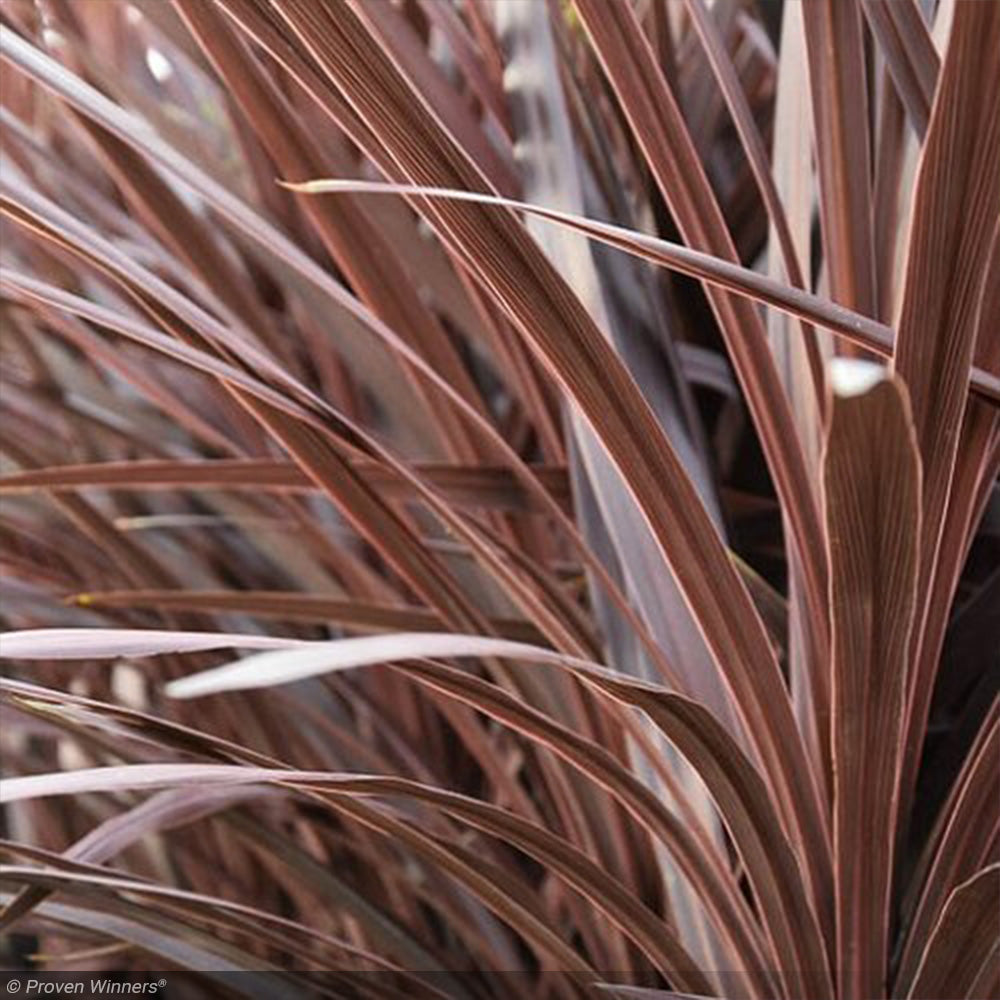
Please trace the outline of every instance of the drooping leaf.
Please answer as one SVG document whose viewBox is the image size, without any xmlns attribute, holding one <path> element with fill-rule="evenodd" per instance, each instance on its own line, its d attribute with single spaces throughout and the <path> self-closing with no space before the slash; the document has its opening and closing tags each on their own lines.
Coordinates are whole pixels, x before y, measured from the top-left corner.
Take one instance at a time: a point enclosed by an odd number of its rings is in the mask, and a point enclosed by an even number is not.
<svg viewBox="0 0 1000 1000">
<path fill-rule="evenodd" d="M 819 296 L 799 290 L 717 257 L 632 230 L 538 205 L 457 189 L 346 180 L 318 180 L 292 186 L 317 193 L 355 192 L 408 194 L 507 207 L 576 229 L 609 245 L 756 300 L 812 322 L 882 357 L 891 358 L 894 341 L 892 328 Z M 1000 377 L 987 370 L 973 368 L 968 385 L 983 398 L 1000 402 Z"/>
<path fill-rule="evenodd" d="M 797 955 L 795 965 L 782 969 L 782 974 L 810 989 L 830 990 L 816 915 L 807 901 L 800 875 L 790 852 L 774 848 L 784 837 L 752 767 L 722 727 L 700 706 L 650 685 L 625 679 L 622 675 L 570 657 L 529 646 L 474 637 L 424 634 L 347 640 L 247 659 L 172 683 L 170 693 L 182 697 L 289 682 L 333 670 L 405 658 L 456 655 L 501 655 L 560 666 L 615 698 L 644 710 L 686 757 L 706 783 L 738 843 L 771 931 L 782 952 Z"/>
</svg>

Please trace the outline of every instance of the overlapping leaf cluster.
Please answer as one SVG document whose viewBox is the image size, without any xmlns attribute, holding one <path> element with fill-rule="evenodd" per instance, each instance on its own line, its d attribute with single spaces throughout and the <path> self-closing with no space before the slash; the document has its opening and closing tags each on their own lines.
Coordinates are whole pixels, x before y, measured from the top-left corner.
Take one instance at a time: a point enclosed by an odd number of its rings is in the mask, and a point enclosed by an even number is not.
<svg viewBox="0 0 1000 1000">
<path fill-rule="evenodd" d="M 180 969 L 263 995 L 307 982 L 331 995 L 564 996 L 642 989 L 734 998 L 992 997 L 1000 988 L 996 903 L 1000 884 L 997 478 L 1000 460 L 1000 5 L 969 0 L 717 0 L 1 0 L 2 402 L 3 840 L 4 961 L 58 969 Z"/>
</svg>

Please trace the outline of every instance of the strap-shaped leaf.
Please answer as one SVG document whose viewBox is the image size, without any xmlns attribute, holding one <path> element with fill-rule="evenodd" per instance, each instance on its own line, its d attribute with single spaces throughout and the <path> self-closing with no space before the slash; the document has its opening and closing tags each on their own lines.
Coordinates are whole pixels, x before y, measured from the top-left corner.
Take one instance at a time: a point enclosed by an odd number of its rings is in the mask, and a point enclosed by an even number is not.
<svg viewBox="0 0 1000 1000">
<path fill-rule="evenodd" d="M 905 943 L 897 974 L 896 993 L 905 996 L 915 979 L 918 966 L 934 926 L 952 891 L 968 879 L 988 860 L 990 848 L 1000 833 L 1000 803 L 996 788 L 996 766 L 1000 756 L 1000 701 L 995 700 L 953 787 L 953 793 L 945 804 L 915 877 L 914 889 L 919 889 L 915 907 L 908 916 Z"/>
<path fill-rule="evenodd" d="M 1000 101 L 1000 6 L 992 3 L 958 3 L 917 177 L 902 308 L 894 364 L 909 388 L 923 468 L 923 531 L 919 588 L 921 605 L 933 595 L 946 511 L 955 476 L 959 442 L 968 400 L 963 388 L 973 362 L 984 281 L 996 280 L 997 258 L 991 251 L 997 233 L 1000 193 Z M 904 810 L 912 793 L 939 655 L 938 639 L 923 627 L 913 636 L 916 665 L 911 677 L 903 787 Z M 992 322 L 991 340 L 996 337 L 995 316 Z"/>
<path fill-rule="evenodd" d="M 661 73 L 631 5 L 623 0 L 575 0 L 575 5 L 635 136 L 687 245 L 738 264 L 735 246 L 674 94 Z M 778 492 L 784 503 L 792 541 L 802 559 L 807 607 L 824 651 L 826 647 L 826 620 L 822 611 L 825 568 L 815 487 L 806 474 L 804 454 L 794 428 L 786 395 L 767 345 L 761 317 L 750 303 L 709 287 L 708 296 L 756 426 Z"/>
<path fill-rule="evenodd" d="M 952 893 L 926 947 L 916 981 L 908 995 L 911 1000 L 934 1000 L 941 997 L 970 998 L 992 996 L 1000 974 L 1000 950 L 997 945 L 999 934 L 997 901 L 1000 897 L 1000 864 L 994 864 L 978 873 Z"/>
<path fill-rule="evenodd" d="M 877 313 L 873 252 L 871 166 L 864 42 L 859 0 L 817 0 L 802 5 L 814 117 L 824 259 L 832 299 L 871 317 Z"/>
<path fill-rule="evenodd" d="M 455 255 L 500 306 L 597 433 L 651 527 L 653 538 L 674 570 L 683 593 L 735 698 L 789 828 L 797 829 L 821 868 L 829 848 L 819 793 L 766 632 L 685 469 L 621 361 L 573 293 L 512 213 L 472 204 L 421 201 L 420 208 Z M 479 191 L 489 188 L 486 179 L 395 65 L 373 41 L 364 6 L 354 3 L 315 4 L 309 0 L 288 0 L 274 9 L 368 128 L 352 136 L 391 179 L 402 171 L 412 183 Z"/>
<path fill-rule="evenodd" d="M 886 976 L 897 766 L 903 721 L 908 646 L 913 622 L 920 525 L 920 466 L 905 389 L 897 377 L 882 380 L 862 394 L 834 397 L 824 463 L 825 502 L 831 573 L 830 591 L 832 674 L 832 755 L 834 762 L 834 832 L 839 993 L 846 1000 L 864 1000 L 882 994 Z"/>
</svg>

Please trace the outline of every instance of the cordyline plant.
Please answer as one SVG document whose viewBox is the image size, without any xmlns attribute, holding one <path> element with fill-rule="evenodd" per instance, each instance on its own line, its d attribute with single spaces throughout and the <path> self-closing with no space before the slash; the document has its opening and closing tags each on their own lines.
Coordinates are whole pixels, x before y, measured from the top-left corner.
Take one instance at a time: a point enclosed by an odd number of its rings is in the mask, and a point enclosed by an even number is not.
<svg viewBox="0 0 1000 1000">
<path fill-rule="evenodd" d="M 192 972 L 194 987 L 276 996 L 289 988 L 336 996 L 552 997 L 693 995 L 792 1000 L 995 997 L 1000 989 L 1000 798 L 997 794 L 1000 550 L 1000 2 L 907 0 L 2 0 L 3 636 L 2 928 L 7 969 Z"/>
</svg>

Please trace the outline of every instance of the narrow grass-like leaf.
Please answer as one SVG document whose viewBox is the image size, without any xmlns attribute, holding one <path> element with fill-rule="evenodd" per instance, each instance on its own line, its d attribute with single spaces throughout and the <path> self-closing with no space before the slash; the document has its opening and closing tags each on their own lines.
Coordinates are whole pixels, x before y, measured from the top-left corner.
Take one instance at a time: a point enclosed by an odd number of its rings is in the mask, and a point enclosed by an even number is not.
<svg viewBox="0 0 1000 1000">
<path fill-rule="evenodd" d="M 37 490 L 74 490 L 88 487 L 134 489 L 240 489 L 286 491 L 314 491 L 318 488 L 294 463 L 275 459 L 235 459 L 163 461 L 148 459 L 125 462 L 34 469 L 0 476 L 0 492 L 14 493 Z M 455 504 L 515 511 L 535 509 L 538 505 L 505 471 L 497 467 L 415 463 L 413 469 Z M 368 460 L 358 458 L 356 462 L 369 482 L 388 497 L 411 498 L 415 494 L 407 485 Z M 557 467 L 533 466 L 532 473 L 561 504 L 569 504 L 569 490 L 564 469 Z"/>
<path fill-rule="evenodd" d="M 744 587 L 720 558 L 723 549 L 686 472 L 626 370 L 574 296 L 510 213 L 444 202 L 427 204 L 424 210 L 463 261 L 504 308 L 590 422 L 625 479 L 674 572 L 754 738 L 769 780 L 777 787 L 786 821 L 801 830 L 805 841 L 813 845 L 817 866 L 826 852 L 826 835 L 818 795 L 763 626 Z M 486 181 L 412 91 L 407 81 L 371 42 L 362 18 L 352 4 L 337 4 L 336 12 L 291 0 L 279 12 L 383 140 L 391 144 L 392 156 L 415 184 L 449 184 L 472 191 L 484 189 Z M 380 81 L 380 90 L 358 85 L 358 58 L 368 63 L 367 79 Z M 752 722 L 766 701 L 771 707 L 768 724 Z M 383 149 L 369 148 L 377 162 L 387 159 Z"/>
<path fill-rule="evenodd" d="M 575 0 L 576 6 L 662 192 L 688 245 L 737 264 L 736 250 L 674 96 L 655 63 L 653 53 L 629 4 L 618 0 L 607 4 L 596 0 Z M 822 607 L 826 576 L 817 495 L 807 474 L 801 444 L 794 430 L 786 397 L 765 339 L 761 318 L 746 300 L 707 290 L 737 376 L 742 387 L 779 495 L 783 501 L 793 546 L 801 559 L 805 600 L 820 650 L 826 648 L 826 622 Z M 825 876 L 815 869 L 811 873 L 818 892 Z"/>
<path fill-rule="evenodd" d="M 920 10 L 915 0 L 862 0 L 863 11 L 883 53 L 894 82 L 918 137 L 923 138 L 927 129 L 940 66 L 940 60 Z"/>
<path fill-rule="evenodd" d="M 968 398 L 963 389 L 975 356 L 977 314 L 983 282 L 991 270 L 996 271 L 997 205 L 1000 201 L 1000 107 L 991 95 L 1000 89 L 1000 9 L 992 4 L 958 4 L 918 173 L 902 306 L 894 364 L 909 388 L 923 467 L 923 526 L 919 596 L 921 613 L 933 590 L 948 499 L 955 475 L 958 445 Z M 910 676 L 903 782 L 903 805 L 909 804 L 933 687 L 940 636 L 930 636 L 922 626 L 913 635 L 914 666 Z M 975 78 L 964 71 L 970 63 L 981 67 Z"/>
<path fill-rule="evenodd" d="M 996 922 L 998 704 L 993 681 L 1000 465 L 1000 105 L 1000 19 L 993 4 L 957 0 L 813 0 L 807 3 L 524 0 L 2 0 L 0 17 L 3 268 L 0 277 L 0 715 L 3 955 L 10 969 L 187 972 L 194 991 L 429 998 L 570 1000 L 595 995 L 861 1000 L 951 995 L 977 1000 L 1000 992 Z"/>
<path fill-rule="evenodd" d="M 952 796 L 945 805 L 936 828 L 929 839 L 925 857 L 915 876 L 915 887 L 919 889 L 918 901 L 907 926 L 904 947 L 897 977 L 897 994 L 906 996 L 916 978 L 917 966 L 932 930 L 950 894 L 985 864 L 1000 832 L 1000 804 L 995 793 L 995 764 L 1000 756 L 1000 704 L 995 700 L 980 733 L 963 767 Z"/>
<path fill-rule="evenodd" d="M 409 194 L 422 197 L 464 201 L 507 207 L 576 229 L 608 245 L 748 297 L 814 323 L 881 357 L 891 358 L 895 340 L 892 328 L 819 296 L 792 287 L 751 270 L 690 248 L 622 227 L 528 203 L 455 189 L 344 180 L 318 180 L 291 187 L 318 193 L 355 192 Z M 968 384 L 983 398 L 1000 403 L 1000 377 L 983 369 L 973 369 Z"/>
<path fill-rule="evenodd" d="M 867 316 L 876 316 L 878 299 L 875 284 L 868 93 L 865 60 L 861 0 L 817 0 L 802 7 L 809 66 L 814 118 L 824 258 L 832 299 Z"/>
<path fill-rule="evenodd" d="M 68 600 L 84 608 L 147 608 L 200 610 L 242 613 L 264 618 L 290 621 L 325 622 L 364 632 L 433 631 L 440 629 L 442 622 L 438 615 L 421 607 L 372 604 L 301 592 L 251 591 L 203 591 L 179 590 L 128 590 L 113 592 L 88 592 L 75 595 Z M 515 641 L 536 642 L 542 638 L 531 622 L 514 619 L 491 619 L 497 635 Z"/>
<path fill-rule="evenodd" d="M 957 888 L 949 898 L 925 948 L 915 982 L 906 996 L 912 1000 L 933 1000 L 944 995 L 969 999 L 988 995 L 975 989 L 996 984 L 998 963 L 1000 959 L 997 944 L 997 900 L 1000 895 L 1000 865 L 994 864 L 984 869 Z"/>
<path fill-rule="evenodd" d="M 766 916 L 774 945 L 781 954 L 795 954 L 795 965 L 781 970 L 792 992 L 803 989 L 830 991 L 830 987 L 816 915 L 807 901 L 796 864 L 790 852 L 776 851 L 774 845 L 784 839 L 755 771 L 732 740 L 710 714 L 692 702 L 586 662 L 533 647 L 468 636 L 425 635 L 349 640 L 245 660 L 173 683 L 168 690 L 175 696 L 187 697 L 227 690 L 239 690 L 289 682 L 333 670 L 405 658 L 456 655 L 501 655 L 560 666 L 613 697 L 646 711 L 702 776 L 733 833 Z"/>
<path fill-rule="evenodd" d="M 179 968 L 205 974 L 221 983 L 232 980 L 232 973 L 239 973 L 242 980 L 240 994 L 259 1000 L 266 1000 L 289 986 L 290 980 L 282 975 L 276 967 L 206 934 L 196 933 L 181 921 L 169 919 L 161 915 L 154 925 L 140 907 L 116 902 L 113 913 L 100 909 L 92 902 L 87 905 L 47 902 L 40 907 L 40 915 L 56 923 L 126 942 L 148 954 L 154 962 L 167 962 L 169 969 Z M 0 892 L 0 901 L 8 902 L 12 894 Z"/>
</svg>

